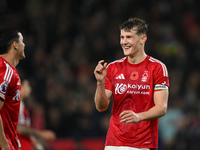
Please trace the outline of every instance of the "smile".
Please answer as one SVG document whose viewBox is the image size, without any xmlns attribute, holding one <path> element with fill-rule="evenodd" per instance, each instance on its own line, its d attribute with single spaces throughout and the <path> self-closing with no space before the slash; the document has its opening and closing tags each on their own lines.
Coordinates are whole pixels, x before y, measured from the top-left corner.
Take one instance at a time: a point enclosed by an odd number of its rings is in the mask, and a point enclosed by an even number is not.
<svg viewBox="0 0 200 150">
<path fill-rule="evenodd" d="M 125 46 L 124 49 L 128 49 L 132 47 L 130 46 Z"/>
</svg>

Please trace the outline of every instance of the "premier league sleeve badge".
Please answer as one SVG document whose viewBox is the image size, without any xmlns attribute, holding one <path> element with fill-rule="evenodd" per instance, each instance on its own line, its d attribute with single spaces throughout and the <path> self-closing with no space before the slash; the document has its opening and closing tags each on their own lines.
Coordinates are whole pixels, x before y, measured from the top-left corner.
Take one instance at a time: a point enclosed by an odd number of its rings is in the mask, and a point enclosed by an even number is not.
<svg viewBox="0 0 200 150">
<path fill-rule="evenodd" d="M 2 93 L 6 93 L 7 87 L 8 87 L 8 83 L 9 82 L 5 81 L 0 85 L 0 90 Z"/>
</svg>

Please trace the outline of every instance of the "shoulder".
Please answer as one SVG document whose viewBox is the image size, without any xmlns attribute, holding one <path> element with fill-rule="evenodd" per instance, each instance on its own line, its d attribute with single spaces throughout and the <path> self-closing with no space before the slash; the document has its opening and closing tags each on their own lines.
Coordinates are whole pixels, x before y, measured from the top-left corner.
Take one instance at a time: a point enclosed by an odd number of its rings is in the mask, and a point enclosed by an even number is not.
<svg viewBox="0 0 200 150">
<path fill-rule="evenodd" d="M 0 66 L 1 68 L 5 66 L 5 64 L 3 58 L 0 57 Z"/>
<path fill-rule="evenodd" d="M 125 61 L 127 57 L 126 57 L 119 59 L 109 63 L 107 66 L 108 67 L 121 65 L 126 62 L 127 61 Z"/>
<path fill-rule="evenodd" d="M 5 81 L 10 82 L 11 79 L 13 75 L 14 70 L 13 69 L 11 65 L 10 67 L 10 64 L 5 61 L 4 62 L 1 58 L 0 63 L 0 73 L 2 78 L 3 76 L 4 80 Z"/>
<path fill-rule="evenodd" d="M 157 59 L 150 56 L 149 55 L 149 59 L 148 60 L 154 64 L 156 65 L 160 64 L 161 65 L 165 65 L 163 62 Z"/>
<path fill-rule="evenodd" d="M 150 64 L 155 66 L 166 67 L 164 63 L 161 61 L 157 59 L 150 56 L 148 59 L 148 60 Z"/>
<path fill-rule="evenodd" d="M 165 64 L 161 61 L 157 59 L 150 56 L 148 60 L 155 70 L 156 69 L 161 69 L 163 71 L 164 75 L 164 76 L 168 76 L 167 68 Z"/>
<path fill-rule="evenodd" d="M 0 72 L 3 73 L 5 72 L 8 67 L 8 65 L 6 65 L 6 61 L 5 61 L 1 59 L 0 60 Z"/>
</svg>

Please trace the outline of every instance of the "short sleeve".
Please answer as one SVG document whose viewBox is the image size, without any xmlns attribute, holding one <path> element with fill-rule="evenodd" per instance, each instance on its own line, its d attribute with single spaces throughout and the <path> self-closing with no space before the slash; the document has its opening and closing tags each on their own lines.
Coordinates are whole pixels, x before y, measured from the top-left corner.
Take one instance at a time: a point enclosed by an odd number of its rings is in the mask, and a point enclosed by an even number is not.
<svg viewBox="0 0 200 150">
<path fill-rule="evenodd" d="M 4 76 L 5 78 L 6 68 L 4 67 L 0 67 L 0 99 L 1 97 L 4 101 L 5 100 L 6 90 L 7 92 L 8 83 L 5 79 Z"/>
<path fill-rule="evenodd" d="M 112 90 L 112 74 L 110 73 L 112 73 L 111 69 L 111 65 L 108 65 L 106 69 L 107 73 L 105 81 L 105 89 Z"/>
<path fill-rule="evenodd" d="M 0 96 L 4 101 L 5 99 L 5 98 L 8 87 L 13 75 L 13 70 L 9 65 L 5 63 L 5 65 L 1 65 L 0 68 Z"/>
<path fill-rule="evenodd" d="M 168 72 L 166 66 L 161 62 L 155 67 L 154 74 L 154 90 L 168 90 L 169 84 Z"/>
</svg>

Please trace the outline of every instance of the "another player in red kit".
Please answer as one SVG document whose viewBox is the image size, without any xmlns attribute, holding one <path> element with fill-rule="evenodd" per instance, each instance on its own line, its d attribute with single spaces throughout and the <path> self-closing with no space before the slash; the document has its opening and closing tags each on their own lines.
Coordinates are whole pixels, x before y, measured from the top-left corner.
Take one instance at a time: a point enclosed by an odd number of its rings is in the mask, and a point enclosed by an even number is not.
<svg viewBox="0 0 200 150">
<path fill-rule="evenodd" d="M 23 37 L 21 33 L 14 29 L 4 29 L 0 30 L 0 149 L 5 150 L 18 150 L 20 146 L 20 143 L 17 137 L 17 131 L 16 129 L 18 121 L 19 110 L 20 106 L 21 88 L 21 83 L 20 78 L 18 74 L 18 72 L 15 67 L 16 67 L 20 60 L 25 58 L 24 49 L 25 45 L 23 42 Z"/>
<path fill-rule="evenodd" d="M 21 90 L 21 99 L 20 106 L 19 119 L 17 128 L 18 136 L 19 139 L 21 144 L 21 150 L 44 150 L 45 148 L 42 144 L 43 142 L 55 140 L 56 136 L 54 132 L 53 131 L 44 129 L 45 130 L 37 130 L 31 127 L 31 118 L 29 114 L 29 111 L 26 106 L 24 102 L 24 101 L 30 96 L 32 89 L 28 80 L 24 79 L 23 81 L 22 79 Z"/>
<path fill-rule="evenodd" d="M 158 118 L 164 116 L 167 110 L 169 81 L 166 66 L 160 61 L 147 55 L 144 50 L 144 46 L 147 39 L 147 25 L 144 20 L 137 18 L 131 18 L 123 23 L 120 28 L 121 32 L 120 41 L 125 57 L 119 60 L 117 60 L 108 64 L 102 60 L 99 62 L 94 71 L 95 76 L 97 80 L 97 86 L 95 96 L 95 103 L 97 110 L 101 112 L 106 110 L 108 108 L 111 98 L 113 97 L 112 115 L 110 121 L 110 126 L 107 134 L 105 146 L 105 150 L 153 150 L 158 148 Z"/>
</svg>

